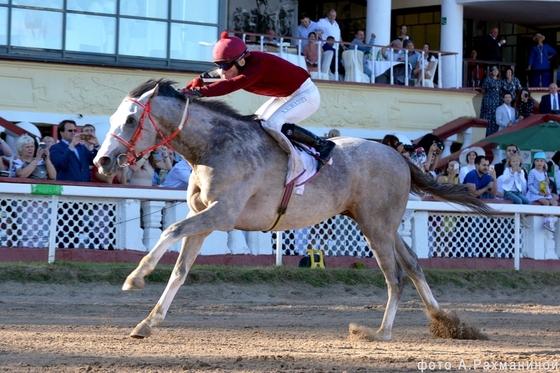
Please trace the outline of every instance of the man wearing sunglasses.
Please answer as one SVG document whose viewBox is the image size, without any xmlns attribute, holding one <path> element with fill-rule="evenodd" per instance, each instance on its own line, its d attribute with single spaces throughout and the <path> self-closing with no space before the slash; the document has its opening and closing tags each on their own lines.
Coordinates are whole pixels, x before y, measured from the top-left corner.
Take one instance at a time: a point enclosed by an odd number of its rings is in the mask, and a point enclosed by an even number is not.
<svg viewBox="0 0 560 373">
<path fill-rule="evenodd" d="M 96 137 L 92 137 L 89 141 L 92 142 L 93 147 L 91 151 L 84 145 L 84 141 L 78 132 L 75 121 L 71 120 L 63 120 L 58 126 L 57 131 L 59 142 L 51 146 L 50 151 L 50 158 L 57 172 L 57 180 L 75 181 L 82 182 L 91 182 L 91 175 L 89 166 L 93 164 L 93 160 L 97 153 L 97 149 L 99 144 Z"/>
<path fill-rule="evenodd" d="M 217 67 L 213 72 L 218 74 L 223 78 L 205 85 L 201 76 L 188 83 L 184 91 L 185 96 L 191 96 L 212 97 L 225 95 L 241 89 L 256 94 L 271 97 L 268 101 L 259 108 L 255 114 L 260 119 L 263 126 L 283 133 L 289 139 L 313 147 L 319 154 L 319 169 L 328 162 L 334 143 L 320 138 L 313 133 L 294 124 L 305 120 L 319 108 L 320 102 L 320 95 L 308 72 L 300 67 L 275 55 L 258 51 L 248 51 L 246 45 L 241 39 L 223 32 L 213 51 L 213 60 Z"/>
</svg>

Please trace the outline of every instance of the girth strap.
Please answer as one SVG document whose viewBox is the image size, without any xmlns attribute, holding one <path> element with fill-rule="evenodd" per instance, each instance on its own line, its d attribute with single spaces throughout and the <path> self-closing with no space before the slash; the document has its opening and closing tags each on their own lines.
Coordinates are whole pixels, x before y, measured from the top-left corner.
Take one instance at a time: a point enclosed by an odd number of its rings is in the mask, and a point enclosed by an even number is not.
<svg viewBox="0 0 560 373">
<path fill-rule="evenodd" d="M 267 232 L 273 230 L 282 221 L 287 210 L 288 205 L 291 199 L 291 197 L 295 188 L 295 180 L 285 185 L 283 196 L 279 207 L 277 211 L 276 217 L 272 224 L 268 229 L 262 232 Z"/>
</svg>

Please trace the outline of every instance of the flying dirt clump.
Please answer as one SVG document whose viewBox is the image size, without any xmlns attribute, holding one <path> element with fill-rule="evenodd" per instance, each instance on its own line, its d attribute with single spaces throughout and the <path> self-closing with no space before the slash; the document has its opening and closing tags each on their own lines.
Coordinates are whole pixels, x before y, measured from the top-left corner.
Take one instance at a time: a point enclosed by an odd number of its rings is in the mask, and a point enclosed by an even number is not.
<svg viewBox="0 0 560 373">
<path fill-rule="evenodd" d="M 454 339 L 484 340 L 488 340 L 488 336 L 481 332 L 477 327 L 471 326 L 461 321 L 454 311 L 448 311 L 446 312 L 440 312 L 432 318 L 428 326 L 431 333 L 435 338 Z"/>
</svg>

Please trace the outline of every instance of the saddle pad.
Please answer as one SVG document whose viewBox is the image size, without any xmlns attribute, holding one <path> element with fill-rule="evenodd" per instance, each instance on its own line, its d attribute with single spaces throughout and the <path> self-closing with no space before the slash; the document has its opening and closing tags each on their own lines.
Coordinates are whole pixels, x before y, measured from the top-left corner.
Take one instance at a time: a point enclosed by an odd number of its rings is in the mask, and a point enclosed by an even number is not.
<svg viewBox="0 0 560 373">
<path fill-rule="evenodd" d="M 274 130 L 263 126 L 263 129 L 275 139 L 279 145 L 288 155 L 288 170 L 285 183 L 286 185 L 292 182 L 296 181 L 296 187 L 302 186 L 313 178 L 317 172 L 317 161 L 315 157 L 301 149 L 297 149 L 287 138 L 285 135 L 280 132 Z"/>
</svg>

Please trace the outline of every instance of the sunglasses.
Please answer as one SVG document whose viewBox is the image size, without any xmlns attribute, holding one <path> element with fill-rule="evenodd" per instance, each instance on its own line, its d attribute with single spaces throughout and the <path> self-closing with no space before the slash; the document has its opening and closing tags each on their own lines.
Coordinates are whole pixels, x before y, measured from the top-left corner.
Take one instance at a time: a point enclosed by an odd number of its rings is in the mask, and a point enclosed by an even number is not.
<svg viewBox="0 0 560 373">
<path fill-rule="evenodd" d="M 77 130 L 75 129 L 71 129 L 73 130 L 67 130 L 64 132 L 77 132 Z"/>
<path fill-rule="evenodd" d="M 233 62 L 221 63 L 215 63 L 216 66 L 223 71 L 227 71 L 228 70 L 235 65 L 237 61 L 231 61 Z"/>
</svg>

